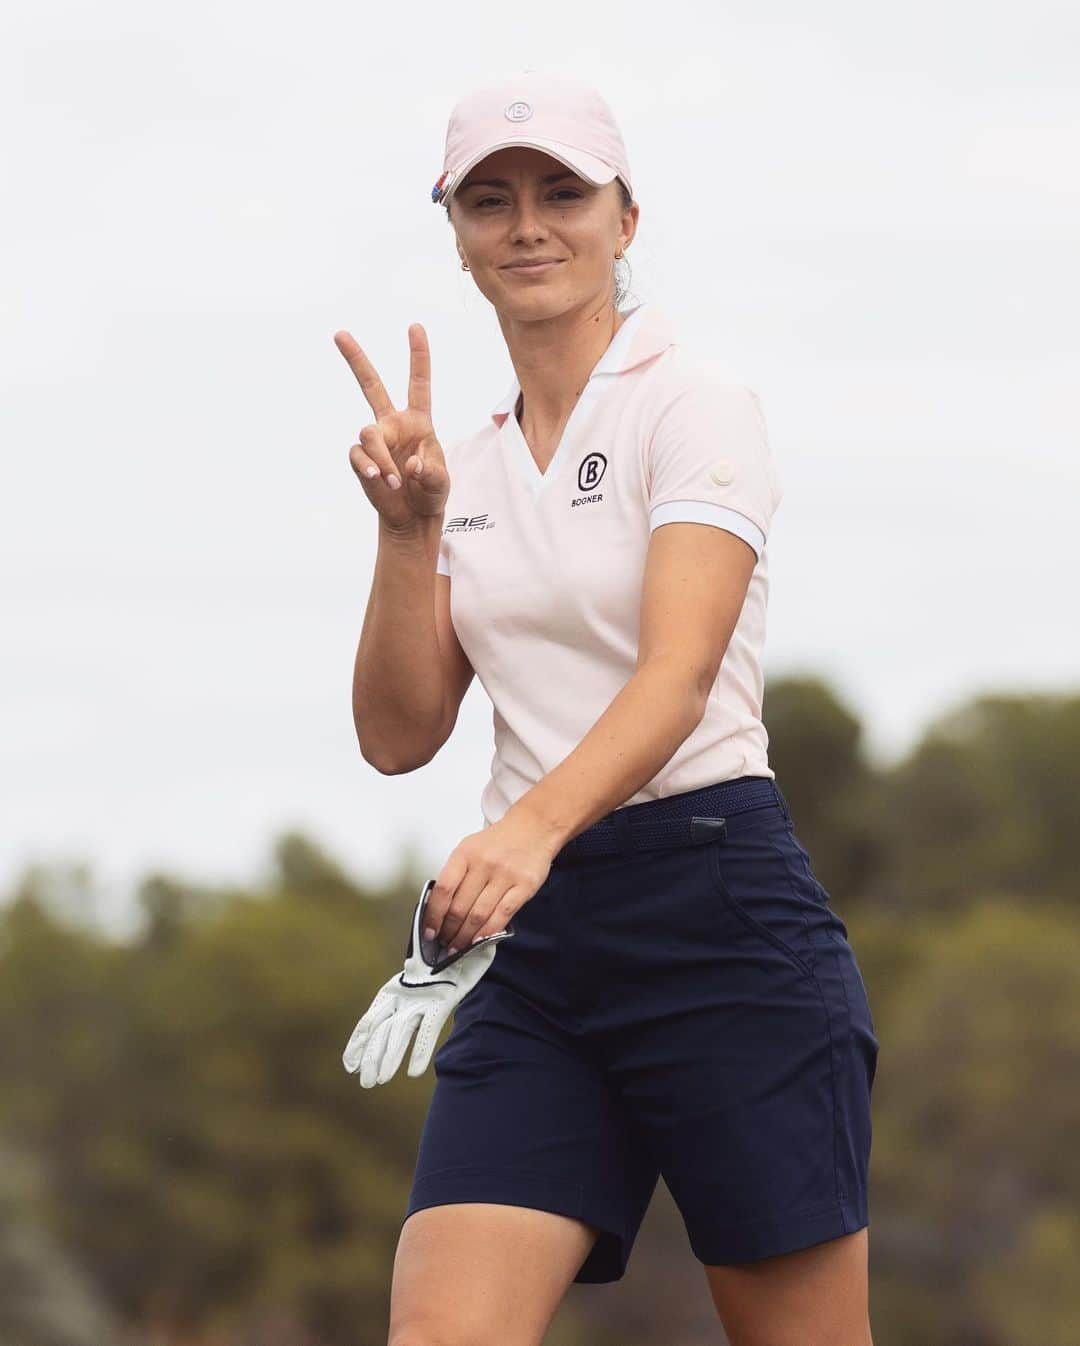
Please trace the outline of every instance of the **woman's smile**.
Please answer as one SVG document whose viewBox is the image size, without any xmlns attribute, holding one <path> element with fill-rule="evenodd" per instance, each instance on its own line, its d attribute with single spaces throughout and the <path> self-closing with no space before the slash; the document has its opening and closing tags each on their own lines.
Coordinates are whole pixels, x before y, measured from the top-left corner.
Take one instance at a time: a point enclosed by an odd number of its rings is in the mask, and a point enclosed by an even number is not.
<svg viewBox="0 0 1080 1346">
<path fill-rule="evenodd" d="M 561 260 L 536 263 L 524 263 L 512 264 L 504 268 L 511 274 L 516 276 L 541 274 L 545 274 L 561 264 Z"/>
</svg>

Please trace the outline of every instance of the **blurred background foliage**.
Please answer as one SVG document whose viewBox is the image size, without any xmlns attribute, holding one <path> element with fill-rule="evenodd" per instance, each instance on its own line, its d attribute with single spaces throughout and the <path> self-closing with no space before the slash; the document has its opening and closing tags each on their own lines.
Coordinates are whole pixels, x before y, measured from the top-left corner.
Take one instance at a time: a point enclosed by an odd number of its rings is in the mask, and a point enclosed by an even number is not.
<svg viewBox="0 0 1080 1346">
<path fill-rule="evenodd" d="M 254 889 L 197 887 L 174 875 L 147 874 L 138 887 L 139 933 L 119 943 L 95 924 L 94 877 L 85 866 L 32 866 L 17 879 L 0 912 L 0 1346 L 384 1346 L 393 1256 L 434 1073 L 367 1091 L 343 1071 L 339 1054 L 356 1020 L 402 958 L 412 906 L 425 877 L 407 852 L 391 882 L 374 888 L 347 874 L 308 836 L 287 833 L 274 844 L 272 877 Z M 859 720 L 820 679 L 771 681 L 764 706 L 772 765 L 818 876 L 845 922 L 867 986 L 881 1047 L 874 1093 L 870 1244 L 871 1310 L 875 1346 L 1078 1346 L 1080 1336 L 1080 880 L 1071 841 L 1080 833 L 1080 696 L 980 695 L 929 725 L 906 759 L 882 771 L 866 760 Z M 682 1346 L 723 1337 L 677 1212 L 661 1181 L 622 1282 L 571 1287 L 547 1337 L 550 1346 Z"/>
</svg>

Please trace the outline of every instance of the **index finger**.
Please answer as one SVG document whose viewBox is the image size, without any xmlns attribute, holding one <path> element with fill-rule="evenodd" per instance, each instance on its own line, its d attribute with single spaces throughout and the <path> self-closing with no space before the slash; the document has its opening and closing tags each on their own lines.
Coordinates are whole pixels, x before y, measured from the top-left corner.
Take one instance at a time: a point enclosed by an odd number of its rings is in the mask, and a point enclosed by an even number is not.
<svg viewBox="0 0 1080 1346">
<path fill-rule="evenodd" d="M 395 408 L 384 385 L 362 349 L 349 332 L 343 330 L 334 334 L 334 342 L 348 363 L 361 387 L 365 397 L 377 418 L 394 412 Z"/>
<path fill-rule="evenodd" d="M 408 331 L 410 346 L 410 373 L 408 393 L 408 406 L 422 411 L 431 416 L 430 354 L 425 330 L 420 323 L 410 324 Z"/>
</svg>

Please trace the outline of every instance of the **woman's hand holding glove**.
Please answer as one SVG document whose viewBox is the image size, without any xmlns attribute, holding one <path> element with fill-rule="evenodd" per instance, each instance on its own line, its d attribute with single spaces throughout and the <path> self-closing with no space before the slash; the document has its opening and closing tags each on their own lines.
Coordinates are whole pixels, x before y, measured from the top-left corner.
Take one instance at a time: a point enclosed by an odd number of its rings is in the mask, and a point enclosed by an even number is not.
<svg viewBox="0 0 1080 1346">
<path fill-rule="evenodd" d="M 497 943 L 515 934 L 509 921 L 505 930 L 484 937 L 455 953 L 437 939 L 423 938 L 426 903 L 436 881 L 427 880 L 413 914 L 403 971 L 385 982 L 352 1034 L 341 1058 L 348 1073 L 360 1073 L 360 1083 L 365 1089 L 388 1082 L 398 1070 L 416 1025 L 420 1024 L 407 1072 L 414 1078 L 425 1071 L 440 1033 L 451 1012 L 488 969 L 495 956 Z"/>
<path fill-rule="evenodd" d="M 342 1058 L 347 1071 L 360 1074 L 363 1088 L 387 1082 L 400 1066 L 416 1023 L 420 1026 L 407 1074 L 418 1077 L 426 1068 L 443 1024 L 457 1005 L 487 971 L 497 951 L 496 944 L 514 933 L 511 917 L 543 887 L 563 839 L 528 807 L 526 794 L 496 822 L 464 838 L 453 851 L 436 879 L 426 881 L 413 915 L 403 972 L 386 982 L 352 1034 Z"/>
</svg>

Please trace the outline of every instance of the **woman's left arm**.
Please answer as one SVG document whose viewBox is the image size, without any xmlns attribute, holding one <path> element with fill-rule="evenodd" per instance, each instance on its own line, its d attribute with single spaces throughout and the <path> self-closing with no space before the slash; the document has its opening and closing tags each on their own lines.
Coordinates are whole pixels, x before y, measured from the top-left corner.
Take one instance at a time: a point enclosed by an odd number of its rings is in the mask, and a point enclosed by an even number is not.
<svg viewBox="0 0 1080 1346">
<path fill-rule="evenodd" d="M 448 858 L 429 897 L 427 912 L 444 942 L 459 948 L 500 930 L 546 881 L 553 858 L 566 842 L 630 798 L 659 772 L 699 723 L 744 601 L 757 556 L 749 542 L 712 524 L 679 521 L 660 525 L 651 532 L 643 580 L 637 669 L 575 749 L 521 797 L 494 824 L 464 838 Z"/>
</svg>

